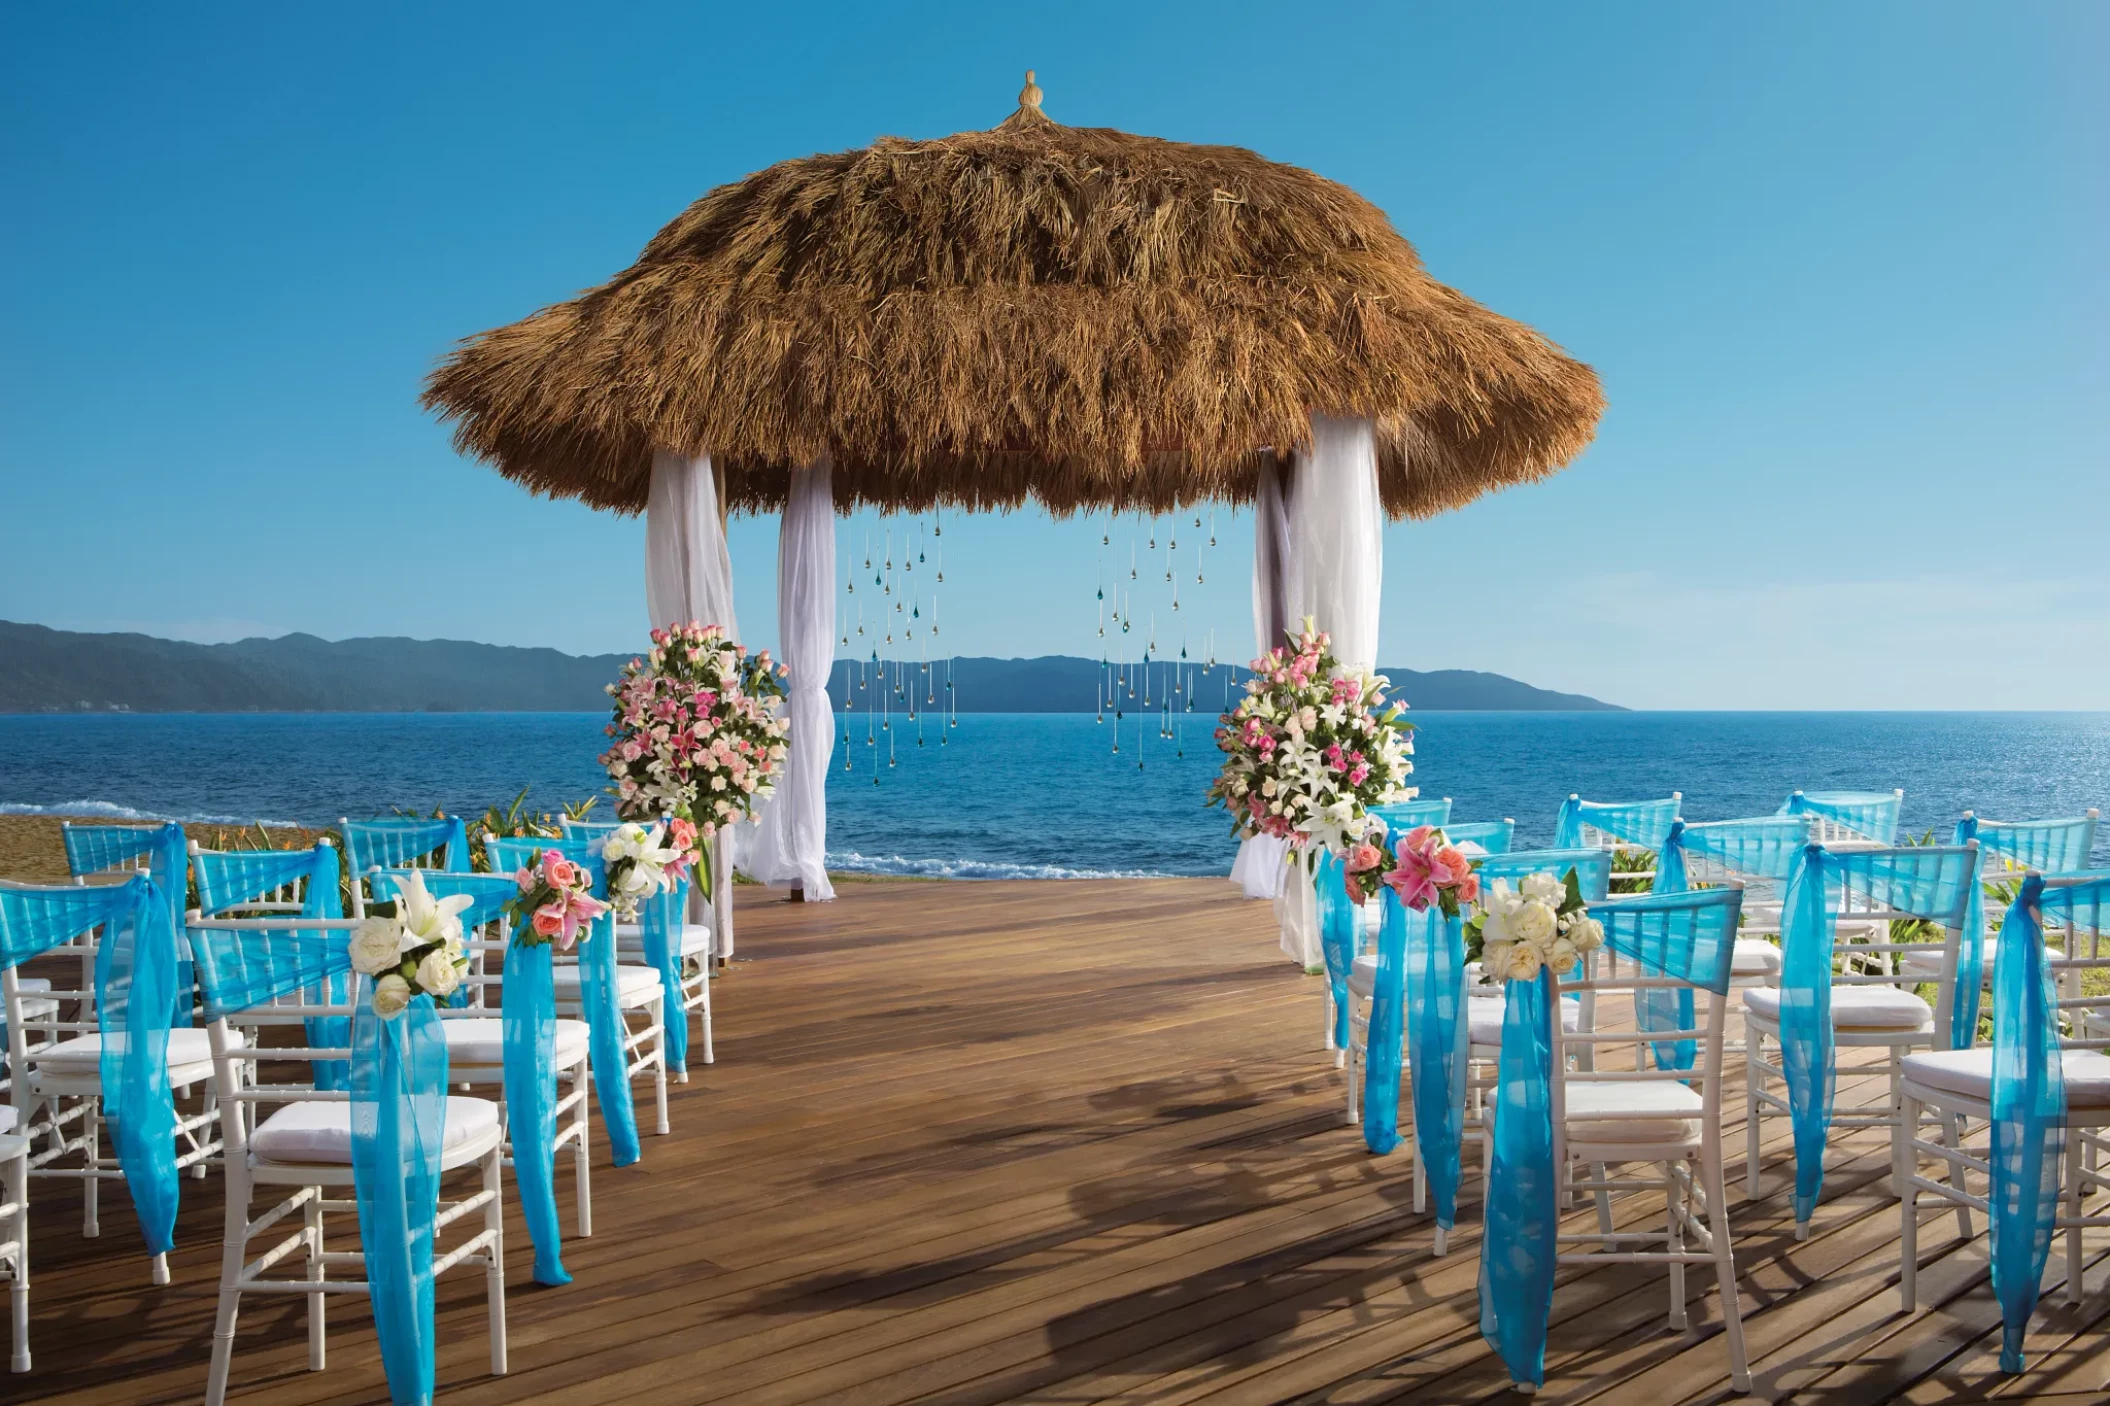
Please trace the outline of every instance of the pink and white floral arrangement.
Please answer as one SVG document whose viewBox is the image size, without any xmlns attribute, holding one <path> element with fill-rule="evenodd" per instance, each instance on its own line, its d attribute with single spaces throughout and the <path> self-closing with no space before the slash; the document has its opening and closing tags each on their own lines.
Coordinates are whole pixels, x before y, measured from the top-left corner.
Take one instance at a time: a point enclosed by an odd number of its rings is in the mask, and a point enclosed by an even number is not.
<svg viewBox="0 0 2110 1406">
<path fill-rule="evenodd" d="M 513 926 L 514 941 L 526 945 L 554 944 L 562 951 L 572 951 L 583 932 L 589 933 L 592 920 L 606 911 L 609 906 L 591 896 L 591 879 L 586 868 L 554 848 L 536 852 L 514 875 L 518 892 L 504 906 Z"/>
<path fill-rule="evenodd" d="M 1393 840 L 1377 820 L 1363 839 L 1346 845 L 1342 857 L 1343 882 L 1352 901 L 1358 905 L 1390 886 L 1405 907 L 1418 912 L 1436 906 L 1448 917 L 1455 917 L 1481 896 L 1480 882 L 1468 854 L 1451 844 L 1441 827 L 1418 826 Z"/>
<path fill-rule="evenodd" d="M 599 759 L 613 781 L 619 815 L 628 820 L 682 819 L 693 824 L 697 836 L 708 837 L 729 824 L 752 818 L 757 803 L 770 796 L 787 752 L 788 723 L 779 716 L 785 671 L 763 650 L 751 656 L 718 627 L 691 623 L 652 630 L 652 650 L 626 665 L 620 679 L 606 688 L 614 700 L 612 721 L 604 730 L 612 742 Z"/>
<path fill-rule="evenodd" d="M 1264 835 L 1285 839 L 1308 861 L 1323 847 L 1343 851 L 1366 833 L 1365 817 L 1372 806 L 1411 798 L 1411 725 L 1402 721 L 1403 705 L 1386 702 L 1384 676 L 1344 668 L 1332 651 L 1330 637 L 1306 617 L 1301 633 L 1252 663 L 1253 674 L 1237 707 L 1221 716 L 1214 739 L 1226 758 L 1206 799 L 1230 812 L 1234 834 L 1244 839 Z"/>
<path fill-rule="evenodd" d="M 349 960 L 354 971 L 371 978 L 370 1006 L 383 1021 L 396 1019 L 420 993 L 444 999 L 458 990 L 469 963 L 459 914 L 474 901 L 468 894 L 433 898 L 426 891 L 422 877 L 414 870 L 396 877 L 395 915 L 367 917 L 349 934 Z"/>
</svg>

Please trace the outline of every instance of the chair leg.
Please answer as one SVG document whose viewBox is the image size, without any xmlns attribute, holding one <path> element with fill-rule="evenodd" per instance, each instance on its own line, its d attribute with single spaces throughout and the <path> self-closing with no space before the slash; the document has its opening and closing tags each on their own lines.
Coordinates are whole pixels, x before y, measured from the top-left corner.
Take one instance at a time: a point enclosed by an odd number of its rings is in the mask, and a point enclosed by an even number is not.
<svg viewBox="0 0 2110 1406">
<path fill-rule="evenodd" d="M 83 1238 L 99 1238 L 99 1178 L 94 1174 L 100 1167 L 101 1122 L 98 1102 L 88 1100 L 83 1110 L 84 1166 L 87 1172 L 83 1182 Z"/>
<path fill-rule="evenodd" d="M 1359 1061 L 1354 1029 L 1351 1024 L 1347 1046 L 1341 1053 L 1346 1076 L 1347 1122 L 1350 1126 L 1358 1125 L 1361 1120 L 1358 1098 L 1360 1081 L 1357 1076 Z"/>
<path fill-rule="evenodd" d="M 307 1265 L 309 1278 L 317 1283 L 325 1279 L 327 1268 L 324 1259 L 324 1238 L 321 1188 L 310 1188 L 312 1195 L 305 1208 L 306 1231 L 308 1239 Z M 308 1295 L 307 1318 L 309 1357 L 309 1370 L 319 1372 L 325 1370 L 326 1293 L 318 1291 Z"/>
<path fill-rule="evenodd" d="M 1666 1199 L 1667 1241 L 1666 1248 L 1672 1255 L 1682 1253 L 1684 1246 L 1682 1210 L 1684 1205 L 1683 1183 L 1667 1163 L 1664 1185 Z M 1685 1264 L 1681 1260 L 1673 1259 L 1668 1262 L 1670 1299 L 1669 1325 L 1674 1330 L 1683 1332 L 1688 1326 Z"/>
<path fill-rule="evenodd" d="M 1967 1194 L 1967 1168 L 1960 1158 L 1964 1148 L 1965 1120 L 1962 1114 L 1954 1114 L 1949 1118 L 1945 1134 L 1945 1145 L 1958 1155 L 1948 1159 L 1947 1181 L 1960 1194 Z M 1959 1234 L 1966 1242 L 1974 1237 L 1971 1206 L 1958 1200 L 1956 1214 Z"/>
<path fill-rule="evenodd" d="M 1906 1050 L 1902 1047 L 1891 1047 L 1890 1054 L 1888 1106 L 1892 1149 L 1891 1166 L 1891 1195 L 1901 1197 L 1907 1175 L 1910 1156 L 1909 1140 L 1914 1130 L 1908 1128 L 1903 1114 L 1902 1063 Z"/>
<path fill-rule="evenodd" d="M 28 1329 L 29 1279 L 29 1245 L 27 1152 L 14 1160 L 9 1169 L 7 1198 L 15 1205 L 14 1226 L 9 1235 L 16 1243 L 11 1287 L 12 1349 L 11 1371 L 23 1374 L 31 1370 Z"/>
<path fill-rule="evenodd" d="M 2081 1220 L 2084 1200 L 2082 1177 L 2084 1140 L 2069 1131 L 2066 1155 L 2066 1211 L 2069 1222 L 2066 1231 L 2066 1274 L 2065 1297 L 2068 1305 L 2080 1305 L 2083 1297 L 2083 1254 Z"/>
<path fill-rule="evenodd" d="M 706 961 L 701 968 L 701 1036 L 702 1062 L 707 1065 L 715 1063 L 713 1036 L 712 985 L 709 965 Z"/>
<path fill-rule="evenodd" d="M 1717 1143 L 1711 1157 L 1703 1157 L 1702 1171 L 1708 1225 L 1712 1241 L 1730 1360 L 1732 1389 L 1740 1393 L 1749 1393 L 1751 1386 L 1725 1191 L 1725 1180 Z"/>
<path fill-rule="evenodd" d="M 576 1137 L 573 1141 L 577 1222 L 579 1238 L 590 1238 L 592 1231 L 590 1176 L 590 1118 L 591 1084 L 589 1060 L 582 1059 L 574 1068 L 572 1077 L 575 1102 Z"/>
<path fill-rule="evenodd" d="M 1914 1312 L 1916 1304 L 1917 1239 L 1917 1210 L 1918 1190 L 1908 1177 L 1901 1189 L 1900 1204 L 1900 1279 L 1899 1284 L 1901 1311 L 1908 1313 Z M 1921 1106 L 1918 1101 L 1907 1097 L 1903 1103 L 1902 1115 L 1916 1126 Z M 1953 1186 L 1956 1178 L 1955 1164 L 1951 1159 L 1949 1177 Z M 1953 1141 L 1948 1145 L 1951 1152 L 1959 1150 Z M 1916 1172 L 1916 1157 L 1912 1171 Z"/>
<path fill-rule="evenodd" d="M 657 1131 L 658 1135 L 664 1136 L 670 1133 L 667 1084 L 668 1065 L 665 1020 L 665 996 L 653 1010 L 654 1024 L 653 1032 L 657 1055 L 653 1073 Z M 678 1009 L 678 992 L 676 1003 Z"/>
<path fill-rule="evenodd" d="M 1746 1057 L 1746 1158 L 1745 1175 L 1747 1200 L 1757 1200 L 1760 1195 L 1759 1181 L 1762 1140 L 1760 1091 L 1762 1078 L 1764 1039 L 1762 1033 L 1747 1022 Z"/>
<path fill-rule="evenodd" d="M 1614 1233 L 1614 1224 L 1611 1207 L 1609 1189 L 1603 1184 L 1609 1180 L 1607 1163 L 1592 1163 L 1592 1175 L 1598 1184 L 1594 1194 L 1599 1232 L 1607 1237 Z"/>
<path fill-rule="evenodd" d="M 489 1198 L 484 1208 L 484 1227 L 491 1239 L 486 1254 L 487 1307 L 492 1371 L 494 1375 L 506 1375 L 508 1368 L 508 1352 L 505 1311 L 502 1173 L 502 1151 L 496 1147 L 484 1158 L 482 1181 Z"/>
</svg>

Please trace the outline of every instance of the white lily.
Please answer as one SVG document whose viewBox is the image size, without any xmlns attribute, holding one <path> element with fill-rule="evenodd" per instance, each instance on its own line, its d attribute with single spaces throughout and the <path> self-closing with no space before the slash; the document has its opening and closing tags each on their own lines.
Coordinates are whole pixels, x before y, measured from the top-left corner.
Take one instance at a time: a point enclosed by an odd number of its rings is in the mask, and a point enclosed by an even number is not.
<svg viewBox="0 0 2110 1406">
<path fill-rule="evenodd" d="M 434 943 L 457 944 L 463 939 L 459 914 L 471 906 L 474 900 L 467 894 L 451 895 L 435 899 L 428 894 L 421 874 L 413 869 L 397 879 L 397 917 L 406 934 L 406 947 L 416 947 Z"/>
</svg>

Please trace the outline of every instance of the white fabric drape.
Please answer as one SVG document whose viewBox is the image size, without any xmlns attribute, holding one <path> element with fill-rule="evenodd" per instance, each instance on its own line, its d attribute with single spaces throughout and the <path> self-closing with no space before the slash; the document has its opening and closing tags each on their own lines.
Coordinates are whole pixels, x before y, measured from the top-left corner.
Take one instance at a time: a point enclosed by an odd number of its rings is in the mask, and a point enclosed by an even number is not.
<svg viewBox="0 0 2110 1406">
<path fill-rule="evenodd" d="M 1253 609 L 1257 656 L 1283 643 L 1284 632 L 1294 623 L 1289 619 L 1286 593 L 1290 550 L 1288 489 L 1279 461 L 1271 456 L 1262 463 L 1256 495 L 1253 583 Z M 1248 899 L 1276 899 L 1282 891 L 1288 845 L 1284 840 L 1261 835 L 1241 842 L 1230 876 Z"/>
<path fill-rule="evenodd" d="M 730 558 L 709 454 L 691 456 L 655 450 L 648 492 L 646 536 L 646 600 L 652 628 L 691 622 L 720 625 L 728 637 L 738 642 L 740 635 L 734 604 Z M 728 830 L 713 844 L 710 859 L 716 879 L 708 913 L 716 956 L 729 960 L 734 946 L 730 872 L 733 865 L 735 836 Z M 687 921 L 700 922 L 707 918 L 699 891 L 692 890 Z"/>
<path fill-rule="evenodd" d="M 1286 521 L 1286 551 L 1280 552 L 1285 628 L 1298 629 L 1307 615 L 1331 636 L 1333 651 L 1344 667 L 1373 668 L 1376 660 L 1382 568 L 1384 514 L 1378 489 L 1375 426 L 1370 420 L 1313 416 L 1311 444 L 1298 450 Z M 1283 877 L 1274 896 L 1284 953 L 1310 970 L 1322 964 L 1312 880 L 1299 865 L 1276 870 Z M 1256 843 L 1244 856 L 1249 894 L 1261 856 Z M 1260 622 L 1260 548 L 1256 547 L 1256 628 Z"/>
<path fill-rule="evenodd" d="M 779 538 L 778 603 L 781 662 L 791 671 L 787 715 L 791 727 L 789 755 L 775 792 L 760 817 L 742 867 L 762 883 L 795 883 L 808 901 L 827 901 L 835 896 L 826 872 L 826 784 L 835 738 L 834 721 L 827 691 L 835 651 L 835 529 L 830 463 L 826 460 L 792 472 Z"/>
<path fill-rule="evenodd" d="M 741 638 L 734 606 L 730 558 L 709 455 L 690 457 L 663 450 L 654 453 L 647 505 L 646 598 L 653 628 L 692 621 L 720 625 L 731 639 Z"/>
</svg>

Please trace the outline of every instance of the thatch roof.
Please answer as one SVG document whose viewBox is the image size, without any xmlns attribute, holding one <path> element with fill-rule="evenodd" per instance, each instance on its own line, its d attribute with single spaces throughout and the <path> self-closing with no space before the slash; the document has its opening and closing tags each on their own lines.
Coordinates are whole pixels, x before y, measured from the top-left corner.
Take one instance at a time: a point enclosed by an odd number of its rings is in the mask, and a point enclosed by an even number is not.
<svg viewBox="0 0 2110 1406">
<path fill-rule="evenodd" d="M 1556 471 L 1588 444 L 1604 402 L 1594 373 L 1540 336 L 1433 279 L 1381 211 L 1343 186 L 1237 148 L 1189 145 L 1048 120 L 1030 76 L 1018 111 L 995 129 L 784 162 L 706 194 L 657 234 L 635 264 L 598 288 L 462 343 L 431 376 L 423 402 L 455 425 L 455 444 L 536 491 L 632 512 L 644 506 L 653 449 L 712 453 L 735 511 L 781 506 L 790 466 L 831 452 L 838 505 L 1009 507 L 1033 498 L 1055 511 L 1251 499 L 1259 451 L 1301 442 L 1314 412 L 1372 416 L 1380 426 L 1383 499 L 1393 515 L 1427 515 Z"/>
</svg>

